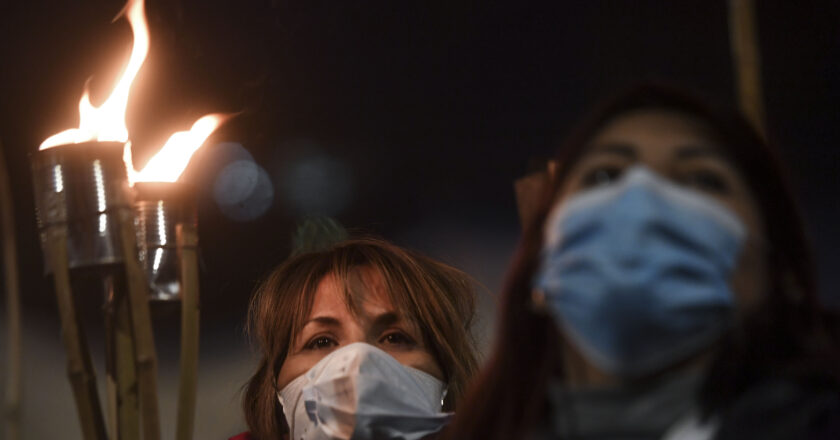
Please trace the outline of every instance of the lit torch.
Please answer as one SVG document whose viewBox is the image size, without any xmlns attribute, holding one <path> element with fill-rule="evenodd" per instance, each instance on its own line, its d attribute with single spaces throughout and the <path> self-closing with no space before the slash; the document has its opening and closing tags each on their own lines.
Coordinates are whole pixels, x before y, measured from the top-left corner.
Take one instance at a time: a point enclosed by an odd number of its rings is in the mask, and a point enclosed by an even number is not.
<svg viewBox="0 0 840 440">
<path fill-rule="evenodd" d="M 136 198 L 135 204 L 139 251 L 139 257 L 149 281 L 153 300 L 164 301 L 180 300 L 182 313 L 181 326 L 181 353 L 178 409 L 176 439 L 190 439 L 193 433 L 197 377 L 198 349 L 199 341 L 198 262 L 197 249 L 198 243 L 196 207 L 192 189 L 188 184 L 177 182 L 180 176 L 186 168 L 192 156 L 218 126 L 228 119 L 227 115 L 213 114 L 202 117 L 194 123 L 191 130 L 174 133 L 156 155 L 152 157 L 141 171 L 134 171 L 130 148 L 126 149 L 125 159 L 130 184 L 134 187 Z"/>
<path fill-rule="evenodd" d="M 109 97 L 98 107 L 92 105 L 87 87 L 79 101 L 80 127 L 65 130 L 46 139 L 32 158 L 37 216 L 45 258 L 45 272 L 53 276 L 62 322 L 62 331 L 68 355 L 68 368 L 85 439 L 105 439 L 105 431 L 97 396 L 94 373 L 80 323 L 77 319 L 70 283 L 71 272 L 98 273 L 109 287 L 108 322 L 109 423 L 113 438 L 136 437 L 138 391 L 145 439 L 158 439 L 160 435 L 157 395 L 156 357 L 148 299 L 182 299 L 182 372 L 178 420 L 178 439 L 191 438 L 194 412 L 198 335 L 198 296 L 196 211 L 191 189 L 177 181 L 193 154 L 228 116 L 213 113 L 198 119 L 188 131 L 175 133 L 141 171 L 136 171 L 131 160 L 131 145 L 125 119 L 126 109 L 132 83 L 143 64 L 149 49 L 149 33 L 142 0 L 129 0 L 122 13 L 129 21 L 134 37 L 130 59 Z"/>
<path fill-rule="evenodd" d="M 155 156 L 151 158 L 142 170 L 134 171 L 130 150 L 126 150 L 125 160 L 130 185 L 134 187 L 136 199 L 135 204 L 140 262 L 144 265 L 152 290 L 152 300 L 180 300 L 181 282 L 178 272 L 176 237 L 176 226 L 181 225 L 194 231 L 197 223 L 196 208 L 192 189 L 188 184 L 177 182 L 180 176 L 186 168 L 192 156 L 216 128 L 229 117 L 221 114 L 213 114 L 202 117 L 194 123 L 191 130 L 174 133 Z"/>
</svg>

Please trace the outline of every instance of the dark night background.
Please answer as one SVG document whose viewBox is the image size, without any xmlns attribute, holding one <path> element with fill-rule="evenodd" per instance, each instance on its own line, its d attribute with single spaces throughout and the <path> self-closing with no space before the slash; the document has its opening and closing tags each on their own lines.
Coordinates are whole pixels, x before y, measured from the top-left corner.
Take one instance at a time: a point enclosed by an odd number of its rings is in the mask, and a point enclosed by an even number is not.
<svg viewBox="0 0 840 440">
<path fill-rule="evenodd" d="M 590 105 L 618 89 L 643 79 L 667 79 L 730 102 L 734 100 L 726 1 L 586 1 L 521 4 L 516 2 L 266 1 L 148 0 L 146 8 L 151 34 L 151 52 L 133 88 L 127 115 L 137 163 L 142 164 L 173 131 L 184 130 L 203 113 L 243 112 L 213 135 L 194 159 L 185 178 L 198 186 L 202 256 L 202 353 L 196 438 L 225 438 L 241 427 L 237 391 L 247 378 L 253 361 L 241 329 L 247 302 L 256 281 L 287 255 L 294 225 L 305 215 L 328 213 L 350 228 L 371 232 L 442 259 L 471 273 L 489 288 L 482 302 L 482 332 L 492 326 L 493 300 L 519 233 L 512 182 L 526 172 L 530 161 L 549 156 L 559 140 Z M 27 156 L 49 135 L 78 125 L 77 103 L 89 76 L 96 104 L 107 94 L 128 56 L 132 36 L 126 20 L 111 21 L 123 5 L 119 0 L 70 2 L 4 1 L 0 7 L 0 139 L 11 167 L 25 312 L 25 438 L 52 438 L 57 433 L 79 433 L 66 380 L 53 293 L 42 276 Z M 822 294 L 827 303 L 840 305 L 838 258 L 840 211 L 840 153 L 840 2 L 759 1 L 758 15 L 768 135 L 781 147 L 803 205 L 819 261 Z M 177 313 L 157 316 L 163 402 L 165 429 L 173 423 L 177 361 Z M 230 209 L 216 200 L 231 191 L 228 164 L 249 156 L 267 172 L 260 195 Z M 94 292 L 81 301 L 95 351 L 101 351 L 101 297 Z"/>
</svg>

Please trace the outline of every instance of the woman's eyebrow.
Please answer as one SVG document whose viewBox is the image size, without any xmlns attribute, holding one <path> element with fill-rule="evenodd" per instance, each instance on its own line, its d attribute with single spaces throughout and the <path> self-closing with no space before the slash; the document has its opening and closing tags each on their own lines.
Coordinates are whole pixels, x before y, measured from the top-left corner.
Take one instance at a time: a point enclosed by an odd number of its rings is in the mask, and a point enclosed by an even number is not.
<svg viewBox="0 0 840 440">
<path fill-rule="evenodd" d="M 303 328 L 312 323 L 320 324 L 324 326 L 339 326 L 341 325 L 340 321 L 336 318 L 331 316 L 319 316 L 308 319 L 304 324 Z"/>
<path fill-rule="evenodd" d="M 590 152 L 587 156 L 601 155 L 601 154 L 621 156 L 623 158 L 633 160 L 637 158 L 636 148 L 631 144 L 619 143 L 607 143 L 605 144 L 601 144 L 595 145 L 590 148 Z"/>
<path fill-rule="evenodd" d="M 371 328 L 373 332 L 378 333 L 383 331 L 389 327 L 399 324 L 406 324 L 410 330 L 415 330 L 414 325 L 410 322 L 403 320 L 399 314 L 391 311 L 392 312 L 386 312 L 378 315 L 371 321 Z"/>
<path fill-rule="evenodd" d="M 400 321 L 402 319 L 394 312 L 385 312 L 375 317 L 373 321 L 373 327 L 386 327 L 394 324 Z"/>
<path fill-rule="evenodd" d="M 702 158 L 725 159 L 718 150 L 718 149 L 711 146 L 699 145 L 687 145 L 678 148 L 675 154 L 675 158 L 684 160 L 691 159 Z"/>
</svg>

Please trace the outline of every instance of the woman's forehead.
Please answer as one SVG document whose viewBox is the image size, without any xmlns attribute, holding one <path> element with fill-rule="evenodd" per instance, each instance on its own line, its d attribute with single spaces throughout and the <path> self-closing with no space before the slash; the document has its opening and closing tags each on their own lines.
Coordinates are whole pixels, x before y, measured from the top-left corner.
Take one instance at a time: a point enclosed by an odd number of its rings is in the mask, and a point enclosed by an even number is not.
<svg viewBox="0 0 840 440">
<path fill-rule="evenodd" d="M 369 266 L 359 266 L 351 270 L 345 275 L 346 279 L 342 279 L 338 274 L 330 273 L 323 277 L 316 289 L 309 318 L 328 312 L 340 315 L 380 315 L 386 313 L 397 313 L 392 295 L 383 276 L 379 270 Z"/>
<path fill-rule="evenodd" d="M 723 166 L 737 168 L 731 161 L 730 153 L 710 126 L 696 117 L 671 110 L 649 109 L 639 109 L 620 115 L 608 121 L 601 129 L 597 131 L 584 147 L 579 158 L 572 164 L 573 169 L 585 168 L 586 164 L 603 159 L 613 159 L 629 162 L 644 163 L 654 167 L 674 165 L 700 159 L 710 159 L 720 162 Z"/>
<path fill-rule="evenodd" d="M 589 144 L 589 150 L 595 149 L 604 144 L 625 143 L 633 145 L 647 145 L 656 147 L 667 148 L 688 143 L 701 144 L 716 144 L 711 128 L 707 124 L 696 117 L 671 110 L 651 108 L 634 110 L 615 116 L 608 121 L 595 133 Z"/>
</svg>

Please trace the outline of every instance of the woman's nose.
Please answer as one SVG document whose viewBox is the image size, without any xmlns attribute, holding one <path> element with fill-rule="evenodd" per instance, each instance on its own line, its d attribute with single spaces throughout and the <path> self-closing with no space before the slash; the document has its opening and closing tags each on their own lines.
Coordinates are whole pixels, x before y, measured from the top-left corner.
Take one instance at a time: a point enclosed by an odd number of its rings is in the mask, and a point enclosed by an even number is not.
<svg viewBox="0 0 840 440">
<path fill-rule="evenodd" d="M 371 344 L 375 344 L 375 337 L 372 342 L 372 338 L 368 331 L 359 323 L 354 323 L 354 325 L 349 326 L 346 330 L 345 345 L 355 343 L 361 342 Z"/>
</svg>

